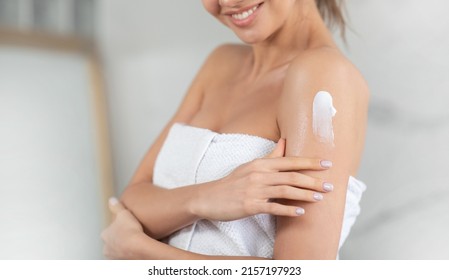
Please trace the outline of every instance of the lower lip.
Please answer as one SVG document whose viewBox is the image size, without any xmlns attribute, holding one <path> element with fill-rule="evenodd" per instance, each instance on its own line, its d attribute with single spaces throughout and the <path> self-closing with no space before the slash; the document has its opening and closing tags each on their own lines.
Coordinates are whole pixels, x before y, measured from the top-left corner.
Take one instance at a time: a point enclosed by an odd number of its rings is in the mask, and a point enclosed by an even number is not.
<svg viewBox="0 0 449 280">
<path fill-rule="evenodd" d="M 246 18 L 242 20 L 236 19 L 229 15 L 230 18 L 233 23 L 234 24 L 239 27 L 245 27 L 250 25 L 254 20 L 259 11 L 262 7 L 262 4 L 259 4 L 258 8 L 250 15 Z"/>
</svg>

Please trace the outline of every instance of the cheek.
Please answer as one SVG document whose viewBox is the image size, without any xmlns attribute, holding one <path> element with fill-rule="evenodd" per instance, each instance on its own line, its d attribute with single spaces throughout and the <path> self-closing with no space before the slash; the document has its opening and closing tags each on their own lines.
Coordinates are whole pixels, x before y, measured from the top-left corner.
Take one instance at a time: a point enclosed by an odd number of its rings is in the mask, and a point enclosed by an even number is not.
<svg viewBox="0 0 449 280">
<path fill-rule="evenodd" d="M 208 12 L 212 15 L 216 17 L 219 15 L 220 7 L 218 1 L 219 0 L 202 0 L 202 3 L 207 12 Z"/>
<path fill-rule="evenodd" d="M 271 4 L 270 8 L 272 15 L 275 19 L 277 21 L 281 21 L 281 22 L 287 19 L 291 13 L 298 9 L 297 4 L 295 0 L 284 0 L 281 2 L 278 0 L 277 1 L 271 2 L 269 3 Z"/>
</svg>

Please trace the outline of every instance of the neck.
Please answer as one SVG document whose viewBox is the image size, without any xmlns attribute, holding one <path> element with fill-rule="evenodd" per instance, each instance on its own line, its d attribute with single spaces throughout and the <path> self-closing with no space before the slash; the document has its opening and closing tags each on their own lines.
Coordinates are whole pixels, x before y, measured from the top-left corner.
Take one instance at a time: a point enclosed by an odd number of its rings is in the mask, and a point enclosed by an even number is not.
<svg viewBox="0 0 449 280">
<path fill-rule="evenodd" d="M 273 70 L 288 66 L 292 59 L 305 50 L 321 46 L 335 46 L 331 35 L 320 16 L 319 12 L 313 0 L 297 1 L 295 9 L 298 13 L 293 13 L 281 28 L 264 41 L 252 45 L 253 53 L 251 64 L 252 68 L 249 78 L 255 79 Z"/>
</svg>

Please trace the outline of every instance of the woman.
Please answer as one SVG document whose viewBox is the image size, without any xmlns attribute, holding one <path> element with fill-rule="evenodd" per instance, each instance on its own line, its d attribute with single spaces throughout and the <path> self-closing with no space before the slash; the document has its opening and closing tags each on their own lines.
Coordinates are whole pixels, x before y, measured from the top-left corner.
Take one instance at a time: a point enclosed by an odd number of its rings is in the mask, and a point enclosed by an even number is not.
<svg viewBox="0 0 449 280">
<path fill-rule="evenodd" d="M 205 9 L 234 32 L 247 45 L 222 45 L 212 52 L 198 73 L 178 110 L 145 156 L 120 201 L 111 200 L 111 209 L 116 215 L 115 221 L 103 232 L 105 256 L 112 258 L 162 259 L 231 259 L 236 258 L 259 259 L 334 259 L 358 213 L 358 203 L 365 186 L 351 176 L 356 174 L 363 148 L 369 91 L 359 71 L 341 54 L 323 20 L 326 15 L 332 20 L 344 23 L 338 3 L 334 0 L 202 0 Z"/>
</svg>

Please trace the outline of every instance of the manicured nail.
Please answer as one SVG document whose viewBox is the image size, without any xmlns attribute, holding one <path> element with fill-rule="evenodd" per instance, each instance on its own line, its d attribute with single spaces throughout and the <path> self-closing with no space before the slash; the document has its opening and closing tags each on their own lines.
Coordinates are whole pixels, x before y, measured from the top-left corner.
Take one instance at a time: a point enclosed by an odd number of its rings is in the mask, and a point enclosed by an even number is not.
<svg viewBox="0 0 449 280">
<path fill-rule="evenodd" d="M 296 214 L 299 216 L 304 215 L 305 214 L 305 210 L 302 208 L 297 208 L 296 210 Z"/>
<path fill-rule="evenodd" d="M 324 160 L 323 159 L 320 163 L 323 168 L 331 168 L 333 164 L 332 161 Z"/>
<path fill-rule="evenodd" d="M 313 198 L 318 201 L 321 201 L 323 199 L 323 195 L 319 193 L 314 193 Z"/>
<path fill-rule="evenodd" d="M 328 184 L 327 182 L 323 184 L 323 188 L 324 190 L 329 192 L 333 191 L 334 187 L 333 184 L 329 183 Z"/>
<path fill-rule="evenodd" d="M 109 204 L 114 206 L 115 205 L 119 203 L 117 202 L 119 202 L 117 198 L 113 197 L 109 198 Z"/>
</svg>

